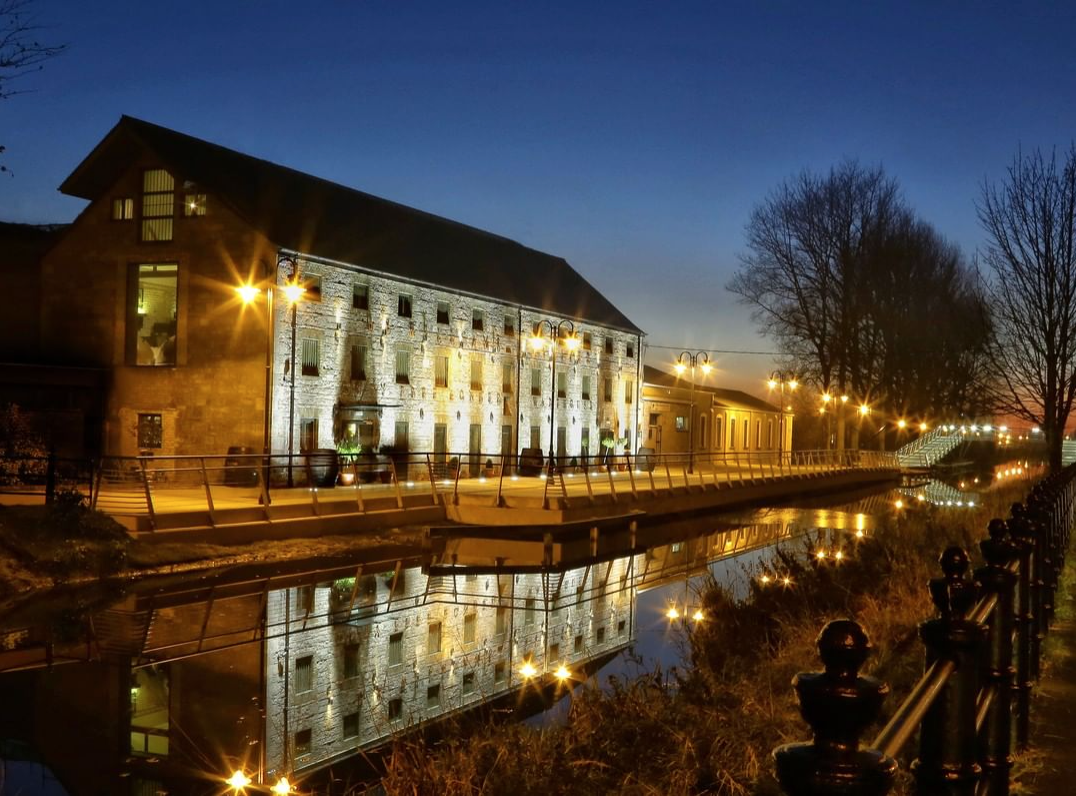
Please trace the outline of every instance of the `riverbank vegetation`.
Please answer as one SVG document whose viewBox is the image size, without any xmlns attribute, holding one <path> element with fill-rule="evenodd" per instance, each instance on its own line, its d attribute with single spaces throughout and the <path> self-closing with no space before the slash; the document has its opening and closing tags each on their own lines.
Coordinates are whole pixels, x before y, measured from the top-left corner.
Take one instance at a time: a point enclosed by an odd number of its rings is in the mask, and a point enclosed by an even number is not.
<svg viewBox="0 0 1076 796">
<path fill-rule="evenodd" d="M 933 614 L 925 582 L 939 574 L 937 558 L 946 545 L 965 546 L 975 559 L 990 516 L 1004 516 L 1011 501 L 1021 499 L 1022 485 L 995 491 L 974 510 L 915 508 L 898 510 L 862 539 L 851 532 L 824 547 L 794 542 L 776 553 L 766 570 L 755 571 L 747 598 L 736 601 L 720 583 L 708 582 L 701 592 L 705 620 L 684 627 L 685 666 L 576 688 L 564 725 L 538 730 L 523 725 L 491 726 L 466 738 L 443 732 L 439 741 L 401 740 L 392 751 L 383 784 L 388 794 L 467 794 L 511 792 L 517 794 L 778 794 L 769 753 L 780 743 L 809 739 L 809 730 L 800 717 L 789 681 L 797 671 L 821 668 L 814 640 L 827 619 L 851 616 L 867 629 L 874 647 L 867 670 L 889 683 L 893 691 L 882 715 L 893 711 L 922 672 L 923 649 L 917 637 L 917 624 Z"/>
</svg>

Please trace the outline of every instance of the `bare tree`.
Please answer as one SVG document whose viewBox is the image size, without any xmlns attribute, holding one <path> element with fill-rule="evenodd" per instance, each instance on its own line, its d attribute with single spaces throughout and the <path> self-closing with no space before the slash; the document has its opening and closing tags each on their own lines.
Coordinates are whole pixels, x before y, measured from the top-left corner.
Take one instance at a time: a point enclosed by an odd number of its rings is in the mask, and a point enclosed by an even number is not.
<svg viewBox="0 0 1076 796">
<path fill-rule="evenodd" d="M 1056 152 L 1047 157 L 1038 149 L 1026 156 L 1018 152 L 1000 184 L 984 183 L 977 208 L 980 221 L 990 239 L 982 258 L 991 271 L 989 291 L 996 324 L 990 351 L 997 388 L 995 395 L 998 408 L 1040 425 L 1048 447 L 1051 470 L 1060 468 L 1063 434 L 1076 396 L 1076 220 L 1076 147 L 1071 145 L 1064 163 L 1059 165 Z"/>
<path fill-rule="evenodd" d="M 62 53 L 66 48 L 66 44 L 52 45 L 43 43 L 37 38 L 42 28 L 31 13 L 32 0 L 0 0 L 0 100 L 7 99 L 29 89 L 20 89 L 16 82 L 30 74 L 42 70 L 44 62 Z M 5 166 L 0 165 L 0 171 L 9 171 Z M 4 151 L 4 147 L 0 144 L 0 156 Z"/>
</svg>

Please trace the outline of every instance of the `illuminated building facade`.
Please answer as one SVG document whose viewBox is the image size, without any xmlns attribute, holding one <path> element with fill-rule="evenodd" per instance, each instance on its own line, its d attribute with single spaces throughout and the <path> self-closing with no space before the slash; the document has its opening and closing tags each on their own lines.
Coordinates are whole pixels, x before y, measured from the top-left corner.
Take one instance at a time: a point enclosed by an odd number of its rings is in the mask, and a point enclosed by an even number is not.
<svg viewBox="0 0 1076 796">
<path fill-rule="evenodd" d="M 106 368 L 110 375 L 102 448 L 114 455 L 223 453 L 231 446 L 288 451 L 333 447 L 347 440 L 369 450 L 386 446 L 484 457 L 534 446 L 567 457 L 599 454 L 604 438 L 634 449 L 638 439 L 642 332 L 564 260 L 507 239 L 125 116 L 62 184 L 61 191 L 90 202 L 42 261 L 41 356 L 46 361 Z M 556 380 L 552 377 L 548 328 L 573 329 L 573 349 L 559 341 Z M 284 297 L 288 283 L 304 288 L 294 307 Z M 529 343 L 535 329 L 545 329 L 545 344 L 539 351 Z M 242 284 L 254 287 L 243 302 L 235 289 Z"/>
</svg>

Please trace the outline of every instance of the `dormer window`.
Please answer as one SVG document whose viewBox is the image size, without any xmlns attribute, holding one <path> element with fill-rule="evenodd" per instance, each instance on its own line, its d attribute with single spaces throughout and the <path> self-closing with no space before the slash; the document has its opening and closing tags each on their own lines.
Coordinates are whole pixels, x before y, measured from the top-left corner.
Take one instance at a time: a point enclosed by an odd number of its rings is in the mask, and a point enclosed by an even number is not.
<svg viewBox="0 0 1076 796">
<path fill-rule="evenodd" d="M 183 211 L 184 217 L 198 217 L 206 215 L 206 194 L 202 193 L 197 194 L 189 193 L 184 196 Z"/>
<path fill-rule="evenodd" d="M 165 169 L 147 169 L 143 174 L 141 238 L 142 242 L 172 241 L 173 237 L 174 195 L 174 179 Z"/>
</svg>

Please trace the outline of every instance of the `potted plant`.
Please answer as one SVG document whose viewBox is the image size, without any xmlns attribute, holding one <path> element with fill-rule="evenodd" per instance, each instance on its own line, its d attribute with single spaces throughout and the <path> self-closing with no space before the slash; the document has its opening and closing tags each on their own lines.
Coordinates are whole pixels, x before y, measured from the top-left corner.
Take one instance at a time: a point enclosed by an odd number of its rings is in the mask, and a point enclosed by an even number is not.
<svg viewBox="0 0 1076 796">
<path fill-rule="evenodd" d="M 350 486 L 355 483 L 356 477 L 358 455 L 362 452 L 361 446 L 352 439 L 347 439 L 337 444 L 337 451 L 339 459 L 340 471 L 339 479 L 341 485 Z"/>
<path fill-rule="evenodd" d="M 484 476 L 488 478 L 495 476 L 495 470 L 493 462 L 491 458 L 487 458 L 484 468 Z"/>
</svg>

